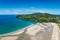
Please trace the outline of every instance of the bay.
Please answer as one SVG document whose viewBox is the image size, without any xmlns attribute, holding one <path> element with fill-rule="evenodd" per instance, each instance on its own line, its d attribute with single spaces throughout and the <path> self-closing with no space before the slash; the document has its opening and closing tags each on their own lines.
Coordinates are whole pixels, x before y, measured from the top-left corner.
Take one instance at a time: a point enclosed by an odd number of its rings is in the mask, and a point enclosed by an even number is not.
<svg viewBox="0 0 60 40">
<path fill-rule="evenodd" d="M 0 15 L 0 34 L 5 34 L 18 30 L 26 27 L 32 24 L 35 24 L 35 22 L 29 21 L 24 20 L 16 18 L 16 15 Z"/>
</svg>

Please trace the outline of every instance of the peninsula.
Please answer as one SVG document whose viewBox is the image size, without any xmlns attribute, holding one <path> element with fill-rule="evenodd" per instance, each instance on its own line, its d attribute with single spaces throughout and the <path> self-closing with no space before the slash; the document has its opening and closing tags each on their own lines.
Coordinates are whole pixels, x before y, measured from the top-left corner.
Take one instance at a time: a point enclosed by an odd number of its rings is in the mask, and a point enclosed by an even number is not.
<svg viewBox="0 0 60 40">
<path fill-rule="evenodd" d="M 59 22 L 60 18 L 60 16 L 55 15 L 47 13 L 42 13 L 39 12 L 30 14 L 21 15 L 17 15 L 16 17 L 21 19 L 33 21 L 38 22 L 55 22 L 53 23 Z"/>
<path fill-rule="evenodd" d="M 30 14 L 21 15 L 17 15 L 16 18 L 26 20 L 37 22 L 43 23 L 42 22 L 48 23 L 49 22 L 57 23 L 59 26 L 60 28 L 60 16 L 59 15 L 55 15 L 47 13 L 42 13 L 39 12 Z"/>
<path fill-rule="evenodd" d="M 29 14 L 21 15 L 17 15 L 16 18 L 26 20 L 38 22 L 36 24 L 32 24 L 26 27 L 27 28 L 20 29 L 14 32 L 12 32 L 8 34 L 6 34 L 2 36 L 0 34 L 0 40 L 60 40 L 60 30 L 58 25 L 56 24 L 60 24 L 58 21 L 60 20 L 60 18 L 59 20 L 60 16 L 58 16 L 46 13 L 32 13 L 34 14 Z"/>
</svg>

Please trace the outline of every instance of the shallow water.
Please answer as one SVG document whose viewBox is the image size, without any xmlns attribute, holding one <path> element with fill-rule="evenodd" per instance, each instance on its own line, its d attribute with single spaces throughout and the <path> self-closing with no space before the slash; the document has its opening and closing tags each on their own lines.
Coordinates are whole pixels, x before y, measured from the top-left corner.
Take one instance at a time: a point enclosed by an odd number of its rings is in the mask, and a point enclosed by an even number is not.
<svg viewBox="0 0 60 40">
<path fill-rule="evenodd" d="M 21 29 L 30 25 L 36 23 L 31 21 L 27 21 L 20 19 L 16 18 L 16 15 L 0 15 L 0 34 L 4 34 L 9 33 L 15 31 L 19 29 Z"/>
</svg>

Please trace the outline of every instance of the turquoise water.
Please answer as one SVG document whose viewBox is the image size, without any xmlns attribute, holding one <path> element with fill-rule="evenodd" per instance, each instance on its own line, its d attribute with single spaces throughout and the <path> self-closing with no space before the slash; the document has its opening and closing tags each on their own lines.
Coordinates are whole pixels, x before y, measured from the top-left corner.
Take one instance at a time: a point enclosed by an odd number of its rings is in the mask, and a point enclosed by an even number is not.
<svg viewBox="0 0 60 40">
<path fill-rule="evenodd" d="M 34 24 L 36 23 L 31 21 L 27 21 L 20 19 L 16 18 L 16 15 L 0 15 L 0 34 L 4 34 L 12 32 L 26 27 L 32 24 Z"/>
</svg>

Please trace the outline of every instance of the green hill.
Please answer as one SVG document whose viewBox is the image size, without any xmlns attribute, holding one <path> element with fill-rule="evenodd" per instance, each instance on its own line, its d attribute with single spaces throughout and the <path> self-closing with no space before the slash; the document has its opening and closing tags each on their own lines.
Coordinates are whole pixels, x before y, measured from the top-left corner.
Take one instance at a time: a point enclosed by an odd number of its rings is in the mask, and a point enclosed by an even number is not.
<svg viewBox="0 0 60 40">
<path fill-rule="evenodd" d="M 39 13 L 28 14 L 22 15 L 17 15 L 16 18 L 20 18 L 20 19 L 33 21 L 38 22 L 58 22 L 60 20 L 60 16 L 53 15 L 48 13 L 41 13 L 37 12 Z"/>
</svg>

